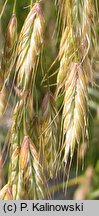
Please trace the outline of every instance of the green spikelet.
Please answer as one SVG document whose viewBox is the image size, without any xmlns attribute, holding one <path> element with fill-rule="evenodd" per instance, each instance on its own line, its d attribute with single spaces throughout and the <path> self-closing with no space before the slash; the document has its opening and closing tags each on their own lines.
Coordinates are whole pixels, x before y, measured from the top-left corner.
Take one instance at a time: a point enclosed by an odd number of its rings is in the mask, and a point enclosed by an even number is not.
<svg viewBox="0 0 99 216">
<path fill-rule="evenodd" d="M 17 189 L 18 176 L 19 168 L 18 166 L 19 162 L 20 147 L 21 131 L 21 127 L 22 113 L 21 111 L 23 106 L 23 102 L 21 100 L 19 103 L 18 101 L 14 110 L 12 121 L 11 127 L 9 131 L 9 135 L 10 151 L 10 158 L 9 173 L 8 180 L 10 185 L 12 189 L 13 198 L 16 199 Z"/>
</svg>

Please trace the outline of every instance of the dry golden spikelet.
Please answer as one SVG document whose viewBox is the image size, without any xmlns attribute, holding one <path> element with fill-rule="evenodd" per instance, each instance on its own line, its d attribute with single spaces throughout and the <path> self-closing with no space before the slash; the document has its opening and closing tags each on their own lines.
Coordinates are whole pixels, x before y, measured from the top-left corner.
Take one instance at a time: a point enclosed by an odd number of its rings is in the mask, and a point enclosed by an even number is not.
<svg viewBox="0 0 99 216">
<path fill-rule="evenodd" d="M 44 40 L 43 41 L 44 27 L 44 19 L 41 8 L 39 3 L 35 3 L 33 7 L 30 11 L 25 21 L 20 34 L 17 46 L 16 53 L 16 60 L 17 58 L 16 66 L 17 80 L 17 84 L 18 88 L 20 85 L 22 88 L 22 90 L 26 89 L 31 82 L 34 83 L 36 74 L 36 70 L 39 58 L 40 53 Z"/>
<path fill-rule="evenodd" d="M 12 191 L 9 185 L 10 184 L 6 184 L 0 191 L 0 200 L 13 200 Z"/>
<path fill-rule="evenodd" d="M 59 53 L 60 61 L 60 65 L 59 70 L 57 76 L 57 82 L 56 95 L 56 99 L 61 91 L 61 93 L 64 93 L 64 89 L 65 83 L 68 77 L 68 71 L 72 62 L 75 60 L 75 56 L 77 51 L 75 47 L 77 47 L 77 45 L 78 41 L 75 40 L 75 36 L 73 30 L 71 29 L 67 29 L 67 35 L 66 33 L 66 29 L 63 33 L 62 40 Z M 64 37 L 66 34 L 66 39 L 64 44 L 63 40 L 64 42 Z"/>
<path fill-rule="evenodd" d="M 19 163 L 16 168 L 18 170 L 16 178 L 12 184 L 13 197 L 17 200 L 22 199 L 25 197 L 27 199 L 43 199 L 44 197 L 44 190 L 46 186 L 46 182 L 45 178 L 43 174 L 41 165 L 39 163 L 39 159 L 37 151 L 34 145 L 31 140 L 28 136 L 25 136 L 22 143 L 19 156 Z M 15 153 L 14 155 L 16 155 Z"/>
<path fill-rule="evenodd" d="M 19 147 L 17 147 L 13 152 L 10 160 L 9 171 L 9 178 L 8 176 L 9 182 L 10 184 L 12 189 L 13 199 L 15 199 L 16 198 L 17 190 L 18 174 L 18 170 L 19 171 L 18 167 L 19 161 L 19 156 L 20 150 L 19 152 Z"/>
<path fill-rule="evenodd" d="M 65 84 L 65 91 L 64 104 L 62 118 L 62 146 L 64 147 L 65 151 L 63 160 L 65 161 L 63 162 L 67 162 L 69 153 L 71 158 L 73 157 L 74 149 L 75 151 L 76 144 L 79 145 L 82 139 L 83 142 L 87 136 L 88 116 L 88 110 L 87 106 L 88 100 L 88 95 L 87 84 L 85 74 L 85 72 L 82 67 L 79 63 L 74 63 L 73 62 L 72 67 L 69 73 L 68 78 Z"/>
<path fill-rule="evenodd" d="M 15 14 L 14 13 L 11 17 L 11 18 L 7 27 L 5 38 L 4 51 L 2 58 L 1 67 L 2 71 L 2 75 L 5 82 L 9 77 L 11 70 L 10 72 L 11 66 L 12 63 L 13 65 L 13 59 L 15 52 L 16 43 L 17 39 L 17 19 Z"/>
<path fill-rule="evenodd" d="M 67 26 L 64 31 L 63 30 L 62 37 L 60 43 L 59 57 L 60 61 L 62 57 L 63 57 L 65 49 L 65 46 L 67 41 L 68 35 L 70 31 L 70 28 Z"/>
<path fill-rule="evenodd" d="M 82 29 L 82 35 L 84 39 L 85 40 L 86 40 L 90 47 L 90 45 L 91 45 L 95 47 L 97 39 L 95 38 L 97 38 L 96 33 L 96 24 L 95 15 L 95 11 L 94 2 L 91 0 L 85 0 L 84 3 L 83 14 Z"/>
<path fill-rule="evenodd" d="M 46 179 L 43 172 L 43 169 L 39 161 L 39 155 L 36 149 L 34 144 L 31 141 L 30 145 L 30 149 L 32 156 L 33 171 L 34 181 L 35 182 L 34 191 L 35 192 L 34 195 L 34 199 L 43 199 L 48 198 L 50 197 L 49 190 L 46 189 L 48 188 L 47 184 Z M 47 190 L 47 193 L 45 195 L 45 190 Z M 30 196 L 31 198 L 31 193 Z"/>
<path fill-rule="evenodd" d="M 67 13 L 66 8 L 67 10 L 67 4 L 65 0 L 57 0 L 58 14 L 58 18 L 57 16 L 58 22 L 59 27 L 61 23 L 62 24 L 62 28 L 63 30 L 66 26 L 67 17 Z"/>
<path fill-rule="evenodd" d="M 12 120 L 8 135 L 9 137 L 9 141 L 11 145 L 11 152 L 12 150 L 11 155 L 14 149 L 15 151 L 16 147 L 20 146 L 19 145 L 18 140 L 19 135 L 17 134 L 20 134 L 21 122 L 22 121 L 23 107 L 24 103 L 21 99 L 16 105 L 13 113 Z"/>
<path fill-rule="evenodd" d="M 80 42 L 79 46 L 78 51 L 79 58 L 81 62 L 80 62 L 85 72 L 85 73 L 87 84 L 89 84 L 93 85 L 94 80 L 93 73 L 92 63 L 91 59 L 88 54 L 87 49 L 86 42 L 84 41 L 82 36 L 80 34 L 80 37 L 78 39 Z"/>
<path fill-rule="evenodd" d="M 25 184 L 23 176 L 24 167 L 26 156 L 24 153 L 27 153 L 26 152 L 26 151 L 24 152 L 23 147 L 26 147 L 24 146 L 26 145 L 23 146 L 24 142 L 21 147 L 16 147 L 11 156 L 10 162 L 9 177 L 9 181 L 12 188 L 13 198 L 16 199 L 22 199 L 24 198 L 25 190 Z M 20 143 L 18 143 L 16 144 L 20 146 Z M 23 158 L 22 159 L 22 154 L 23 154 Z M 18 133 L 17 136 L 19 135 Z"/>
<path fill-rule="evenodd" d="M 55 160 L 56 158 L 58 146 L 58 115 L 56 106 L 55 101 L 53 96 L 49 91 L 45 96 L 43 100 L 42 107 L 42 116 L 41 129 L 40 146 L 40 158 L 42 165 L 44 169 L 47 173 L 48 177 L 54 178 L 53 177 L 54 173 L 55 175 L 56 162 Z"/>
<path fill-rule="evenodd" d="M 88 56 L 89 55 L 87 55 L 82 64 L 83 70 L 84 68 L 86 78 L 87 84 L 89 84 L 93 85 L 94 81 L 94 76 L 93 78 L 94 73 L 93 75 L 93 70 L 91 62 Z"/>
<path fill-rule="evenodd" d="M 18 141 L 18 133 L 20 133 L 20 129 L 22 118 L 23 111 L 23 107 L 24 103 L 23 100 L 19 100 L 21 101 L 18 101 L 14 109 L 12 119 L 11 125 L 9 131 L 9 135 L 8 133 L 9 137 L 9 140 L 11 144 L 11 148 L 14 150 L 19 146 Z M 15 145 L 13 144 L 16 143 Z"/>
<path fill-rule="evenodd" d="M 0 91 L 0 118 L 1 118 L 5 110 L 5 108 L 7 104 L 7 91 L 5 87 L 1 89 L 3 90 Z"/>
<path fill-rule="evenodd" d="M 66 26 L 72 27 L 74 25 L 74 21 L 76 17 L 77 19 L 77 13 L 78 3 L 74 0 L 59 0 L 57 1 L 58 11 L 58 23 L 59 27 L 61 24 L 61 29 L 64 30 L 65 30 Z"/>
<path fill-rule="evenodd" d="M 44 175 L 42 171 L 42 168 L 39 162 L 39 157 L 36 149 L 32 141 L 29 137 L 30 136 L 25 136 L 23 140 L 23 142 L 21 146 L 20 157 L 19 161 L 19 165 L 18 184 L 16 199 L 22 199 L 22 196 L 24 196 L 24 194 L 27 194 L 27 199 L 44 199 L 44 190 L 47 185 L 46 182 Z"/>
<path fill-rule="evenodd" d="M 17 168 L 19 160 L 20 151 L 19 147 L 16 147 L 16 148 L 13 152 L 11 156 L 10 167 L 9 172 L 10 170 L 11 174 L 9 174 L 11 182 L 13 182 L 14 178 L 15 179 L 17 172 Z"/>
</svg>

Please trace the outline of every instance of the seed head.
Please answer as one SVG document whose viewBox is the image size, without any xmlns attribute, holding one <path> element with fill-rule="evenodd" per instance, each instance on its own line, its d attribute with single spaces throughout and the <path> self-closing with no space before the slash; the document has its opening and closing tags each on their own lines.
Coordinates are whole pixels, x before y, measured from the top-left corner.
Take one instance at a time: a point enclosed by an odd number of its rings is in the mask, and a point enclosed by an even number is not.
<svg viewBox="0 0 99 216">
<path fill-rule="evenodd" d="M 29 81 L 34 83 L 35 77 L 35 71 L 37 64 L 38 59 L 43 43 L 44 24 L 44 20 L 39 3 L 36 3 L 31 10 L 26 19 L 23 26 L 19 37 L 16 53 L 17 62 L 16 65 L 16 71 L 18 75 L 17 78 L 17 86 L 21 86 L 22 88 L 22 90 L 27 88 L 28 84 L 29 86 Z"/>
</svg>

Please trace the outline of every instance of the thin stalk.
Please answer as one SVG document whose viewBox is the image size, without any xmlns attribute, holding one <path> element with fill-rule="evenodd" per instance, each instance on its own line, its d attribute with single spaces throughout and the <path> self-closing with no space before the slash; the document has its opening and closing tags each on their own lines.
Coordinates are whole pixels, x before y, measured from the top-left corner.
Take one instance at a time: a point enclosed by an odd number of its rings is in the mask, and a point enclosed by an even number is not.
<svg viewBox="0 0 99 216">
<path fill-rule="evenodd" d="M 33 0 L 30 0 L 30 11 L 33 5 Z"/>
<path fill-rule="evenodd" d="M 13 13 L 14 15 L 16 12 L 16 4 L 17 0 L 14 0 Z"/>
</svg>

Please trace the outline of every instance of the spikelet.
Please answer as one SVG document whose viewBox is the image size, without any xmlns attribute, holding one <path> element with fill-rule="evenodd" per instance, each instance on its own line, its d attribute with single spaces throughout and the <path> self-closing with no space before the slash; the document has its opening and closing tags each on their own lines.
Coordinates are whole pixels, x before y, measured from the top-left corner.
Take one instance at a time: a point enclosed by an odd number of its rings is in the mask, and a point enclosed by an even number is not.
<svg viewBox="0 0 99 216">
<path fill-rule="evenodd" d="M 57 0 L 58 11 L 60 12 L 58 14 L 59 18 L 58 16 L 59 23 L 59 25 L 61 21 L 62 25 L 62 28 L 66 27 L 66 23 L 67 19 L 66 20 L 67 16 L 67 4 L 68 0 L 67 1 L 63 0 Z M 68 4 L 68 6 L 69 6 L 69 5 Z M 69 11 L 69 8 L 68 9 Z"/>
<path fill-rule="evenodd" d="M 10 171 L 9 177 L 9 181 L 12 188 L 13 199 L 16 199 L 17 190 L 17 186 L 18 174 L 18 170 L 19 156 L 20 152 L 19 147 L 15 147 L 17 148 L 13 151 L 11 158 L 10 165 L 9 173 Z"/>
<path fill-rule="evenodd" d="M 62 37 L 60 45 L 59 57 L 60 63 L 60 68 L 57 77 L 56 100 L 60 95 L 64 95 L 63 106 L 62 120 L 61 124 L 62 128 L 62 140 L 61 138 L 62 145 L 62 149 L 65 148 L 64 161 L 67 163 L 69 152 L 72 158 L 77 143 L 79 145 L 82 140 L 84 142 L 88 135 L 87 131 L 88 123 L 88 107 L 87 109 L 88 101 L 88 93 L 87 88 L 89 83 L 93 84 L 93 72 L 91 66 L 89 57 L 90 39 L 89 32 L 91 27 L 88 24 L 87 19 L 84 20 L 84 16 L 89 13 L 92 18 L 94 16 L 94 10 L 89 10 L 92 8 L 87 8 L 86 1 L 80 2 L 80 10 L 84 8 L 83 15 L 83 19 L 78 17 L 77 1 L 66 1 L 66 4 L 71 5 L 71 9 L 67 11 L 66 17 L 66 21 L 67 27 L 63 27 Z M 77 19 L 80 24 L 76 26 L 75 24 L 75 20 L 73 20 L 74 13 Z M 60 1 L 60 7 L 62 3 L 63 4 L 61 0 Z M 84 33 L 84 27 L 86 31 Z M 91 16 L 90 12 L 93 13 Z M 93 5 L 92 0 L 91 3 Z M 91 18 L 90 21 L 91 24 Z"/>
<path fill-rule="evenodd" d="M 89 59 L 88 55 L 87 55 L 82 64 L 82 66 L 85 72 L 86 80 L 86 81 L 89 86 L 89 82 L 92 86 L 94 81 L 93 75 L 93 71 L 90 59 Z"/>
<path fill-rule="evenodd" d="M 53 97 L 51 93 L 49 91 L 45 96 L 43 100 L 42 107 L 42 115 L 41 132 L 40 147 L 40 156 L 44 169 L 47 173 L 48 177 L 49 177 L 53 178 L 53 176 L 55 173 L 56 164 L 55 161 L 57 153 L 57 149 L 58 133 L 57 135 L 58 129 L 57 125 L 58 123 L 58 118 L 56 105 Z"/>
<path fill-rule="evenodd" d="M 28 138 L 26 135 L 23 140 L 22 144 L 20 148 L 19 163 L 19 171 L 18 175 L 17 190 L 16 199 L 18 200 L 24 198 L 24 196 L 26 200 L 26 195 L 27 193 L 25 191 L 25 179 L 24 177 L 27 170 L 28 165 L 29 167 L 29 161 L 32 159 L 28 156 L 30 156 L 29 153 L 29 143 Z M 32 165 L 31 168 L 32 170 Z"/>
<path fill-rule="evenodd" d="M 96 26 L 95 13 L 95 9 L 94 4 L 92 0 L 85 0 L 84 3 L 83 14 L 82 29 L 82 36 L 87 43 L 88 43 L 90 49 L 90 45 L 91 45 L 95 47 L 96 43 L 95 45 L 96 41 Z"/>
<path fill-rule="evenodd" d="M 75 18 L 77 22 L 78 16 L 77 11 L 78 7 L 80 11 L 81 3 L 79 0 L 79 4 L 75 1 L 77 0 L 57 0 L 58 14 L 58 24 L 60 25 L 61 22 L 61 27 L 62 31 L 64 31 L 66 27 L 66 26 L 73 27 L 74 24 L 75 26 Z"/>
<path fill-rule="evenodd" d="M 38 60 L 43 43 L 43 38 L 44 24 L 44 20 L 43 16 L 39 3 L 35 3 L 33 7 L 29 13 L 22 28 L 19 38 L 17 47 L 16 52 L 16 57 L 17 61 L 16 65 L 17 81 L 17 87 L 21 86 L 23 91 L 24 90 L 25 90 L 31 82 L 34 83 L 35 77 L 35 71 L 37 66 Z"/>
<path fill-rule="evenodd" d="M 75 58 L 75 47 L 77 47 L 77 43 L 79 43 L 75 40 L 75 36 L 73 30 L 71 28 L 67 27 L 63 33 L 60 45 L 60 49 L 59 54 L 60 65 L 57 77 L 57 83 L 56 94 L 56 98 L 58 97 L 60 93 L 63 94 L 64 92 L 64 86 L 66 81 L 68 77 L 68 71 L 70 67 L 72 61 L 73 62 Z"/>
<path fill-rule="evenodd" d="M 10 187 L 9 184 L 6 184 L 0 191 L 0 200 L 13 200 L 12 192 Z"/>
<path fill-rule="evenodd" d="M 9 23 L 6 31 L 5 40 L 4 49 L 1 63 L 0 80 L 0 117 L 1 117 L 5 110 L 7 103 L 7 91 L 5 85 L 5 84 L 9 77 L 11 70 L 10 72 L 10 67 L 12 63 L 12 59 L 14 54 L 16 41 L 17 36 L 16 35 L 17 24 L 17 20 L 15 15 L 12 15 L 12 16 Z"/>
<path fill-rule="evenodd" d="M 22 114 L 23 102 L 22 99 L 19 103 L 18 101 L 14 110 L 12 121 L 11 127 L 9 131 L 9 142 L 11 147 L 10 148 L 10 161 L 9 170 L 9 174 L 8 178 L 12 189 L 13 198 L 15 199 L 17 191 L 17 187 L 18 175 L 19 170 L 18 166 L 19 162 L 20 146 L 21 132 L 21 124 Z"/>
<path fill-rule="evenodd" d="M 49 196 L 49 191 L 48 191 L 46 179 L 43 173 L 43 169 L 39 161 L 39 155 L 36 150 L 34 145 L 32 144 L 34 143 L 31 143 L 30 148 L 32 156 L 33 169 L 35 174 L 35 180 L 36 186 L 35 195 L 34 199 L 44 199 L 46 197 L 49 198 L 50 194 Z M 45 197 L 45 194 L 46 193 L 44 193 L 47 188 L 47 192 Z"/>
<path fill-rule="evenodd" d="M 46 186 L 46 181 L 42 171 L 42 168 L 39 162 L 39 159 L 38 154 L 34 145 L 31 140 L 28 136 L 25 136 L 23 140 L 23 142 L 21 146 L 19 164 L 19 168 L 18 183 L 16 199 L 22 199 L 22 192 L 24 198 L 24 194 L 27 198 L 28 199 L 44 199 L 44 189 L 45 189 L 47 185 Z M 26 190 L 23 194 L 23 192 L 26 188 Z"/>
<path fill-rule="evenodd" d="M 17 39 L 17 19 L 15 14 L 13 14 L 11 18 L 7 27 L 5 38 L 4 51 L 1 64 L 2 74 L 3 80 L 5 81 L 7 80 L 9 76 L 11 71 L 10 70 L 11 64 L 13 64 L 13 59 L 15 52 L 16 43 Z"/>
<path fill-rule="evenodd" d="M 88 116 L 87 109 L 87 104 L 88 96 L 87 85 L 86 81 L 85 72 L 82 67 L 79 63 L 73 63 L 72 67 L 69 74 L 68 78 L 65 84 L 65 94 L 63 112 L 62 116 L 63 124 L 63 145 L 65 149 L 64 159 L 63 159 L 66 163 L 68 158 L 69 152 L 71 156 L 72 159 L 74 151 L 76 142 L 79 146 L 82 138 L 84 142 L 84 140 L 87 135 Z"/>
</svg>

